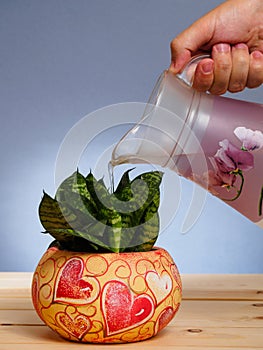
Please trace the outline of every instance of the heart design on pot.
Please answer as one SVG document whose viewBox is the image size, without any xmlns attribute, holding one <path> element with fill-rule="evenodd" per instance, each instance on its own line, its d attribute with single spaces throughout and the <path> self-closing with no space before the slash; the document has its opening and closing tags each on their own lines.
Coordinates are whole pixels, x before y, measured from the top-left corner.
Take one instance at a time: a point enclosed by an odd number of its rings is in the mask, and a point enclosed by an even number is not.
<svg viewBox="0 0 263 350">
<path fill-rule="evenodd" d="M 72 304 L 85 304 L 90 303 L 96 299 L 99 294 L 99 283 L 96 278 L 93 277 L 83 276 L 84 264 L 82 259 L 74 257 L 67 261 L 60 271 L 58 275 L 55 287 L 55 301 L 63 302 L 64 301 L 68 303 L 72 300 Z"/>
<path fill-rule="evenodd" d="M 156 298 L 157 304 L 159 304 L 169 295 L 172 290 L 172 280 L 170 276 L 167 272 L 164 271 L 161 275 L 161 276 L 156 273 L 156 272 L 151 271 L 147 273 L 146 277 L 146 281 L 148 286 Z"/>
<path fill-rule="evenodd" d="M 158 330 L 157 328 L 156 333 L 160 331 L 172 320 L 175 315 L 176 311 L 171 307 L 167 307 L 167 308 L 163 310 L 158 319 L 157 326 L 158 324 Z"/>
<path fill-rule="evenodd" d="M 69 333 L 75 337 L 79 339 L 81 339 L 91 328 L 91 323 L 88 317 L 84 316 L 86 315 L 79 314 L 75 317 L 71 317 L 68 313 L 64 312 L 60 312 L 56 315 L 56 319 L 59 324 Z"/>
<path fill-rule="evenodd" d="M 107 330 L 107 334 L 109 335 L 133 328 L 142 324 L 149 320 L 153 314 L 154 310 L 154 304 L 152 299 L 146 294 L 137 295 L 132 292 L 126 284 L 120 281 L 110 281 L 104 287 L 102 295 L 102 304 Z"/>
</svg>

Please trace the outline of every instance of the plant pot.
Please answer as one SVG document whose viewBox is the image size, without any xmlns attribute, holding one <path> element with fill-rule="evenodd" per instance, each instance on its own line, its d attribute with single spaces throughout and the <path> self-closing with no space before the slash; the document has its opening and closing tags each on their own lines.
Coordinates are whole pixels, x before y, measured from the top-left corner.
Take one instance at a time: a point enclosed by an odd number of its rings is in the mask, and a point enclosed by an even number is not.
<svg viewBox="0 0 263 350">
<path fill-rule="evenodd" d="M 42 257 L 34 273 L 32 284 L 32 299 L 36 311 L 45 324 L 65 339 L 73 341 L 96 343 L 121 343 L 141 341 L 154 336 L 168 324 L 174 317 L 180 305 L 182 292 L 180 275 L 173 260 L 166 250 L 157 247 L 147 252 L 115 253 L 105 253 L 91 254 L 60 250 L 56 247 L 50 247 Z"/>
</svg>

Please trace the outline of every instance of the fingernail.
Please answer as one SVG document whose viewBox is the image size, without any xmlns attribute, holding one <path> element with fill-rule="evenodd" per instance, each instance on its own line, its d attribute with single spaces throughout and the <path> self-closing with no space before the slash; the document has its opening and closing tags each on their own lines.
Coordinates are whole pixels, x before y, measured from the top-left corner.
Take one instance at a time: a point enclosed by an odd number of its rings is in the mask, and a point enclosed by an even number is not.
<svg viewBox="0 0 263 350">
<path fill-rule="evenodd" d="M 239 43 L 235 45 L 234 48 L 241 49 L 247 49 L 247 45 L 243 43 Z"/>
<path fill-rule="evenodd" d="M 254 59 L 262 59 L 263 54 L 259 51 L 255 51 L 250 54 L 252 55 Z"/>
<path fill-rule="evenodd" d="M 211 62 L 207 62 L 205 63 L 201 66 L 202 68 L 203 73 L 208 74 L 212 73 L 213 69 L 213 62 L 209 61 Z"/>
<path fill-rule="evenodd" d="M 230 46 L 229 44 L 222 43 L 214 45 L 214 49 L 219 53 L 226 53 L 230 52 Z"/>
</svg>

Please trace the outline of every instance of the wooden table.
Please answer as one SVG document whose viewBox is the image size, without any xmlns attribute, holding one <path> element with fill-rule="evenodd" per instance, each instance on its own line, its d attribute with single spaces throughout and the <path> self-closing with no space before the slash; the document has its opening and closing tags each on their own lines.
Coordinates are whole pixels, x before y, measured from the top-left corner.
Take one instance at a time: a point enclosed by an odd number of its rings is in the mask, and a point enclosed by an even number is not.
<svg viewBox="0 0 263 350">
<path fill-rule="evenodd" d="M 176 317 L 166 328 L 155 337 L 144 342 L 119 345 L 96 345 L 72 343 L 65 341 L 43 324 L 33 309 L 30 295 L 31 273 L 0 273 L 0 350 L 44 350 L 60 349 L 79 350 L 89 346 L 92 350 L 111 350 L 116 349 L 120 350 L 131 349 L 153 350 L 157 349 L 168 350 L 178 349 L 183 350 L 204 350 L 208 349 L 215 350 L 221 349 L 242 350 L 263 349 L 263 275 L 183 275 L 183 299 L 181 307 Z"/>
</svg>

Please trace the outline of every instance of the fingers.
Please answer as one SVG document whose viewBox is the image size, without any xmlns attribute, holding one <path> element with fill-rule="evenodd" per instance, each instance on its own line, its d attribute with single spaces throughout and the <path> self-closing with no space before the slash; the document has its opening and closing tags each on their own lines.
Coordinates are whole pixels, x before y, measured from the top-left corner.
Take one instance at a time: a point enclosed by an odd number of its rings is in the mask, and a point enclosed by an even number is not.
<svg viewBox="0 0 263 350">
<path fill-rule="evenodd" d="M 250 56 L 249 69 L 247 83 L 247 87 L 250 88 L 255 88 L 259 86 L 263 83 L 263 54 L 259 51 L 255 51 L 250 54 Z"/>
<path fill-rule="evenodd" d="M 250 88 L 254 88 L 260 86 L 263 82 L 263 53 L 256 51 L 250 53 L 246 44 L 241 43 L 231 46 L 223 43 L 215 45 L 212 50 L 212 58 L 204 59 L 198 64 L 193 81 L 193 88 L 201 92 L 208 91 L 212 94 L 217 95 L 223 94 L 227 91 L 234 93 L 242 91 L 247 87 Z"/>
<path fill-rule="evenodd" d="M 183 68 L 187 62 L 191 59 L 191 53 L 189 50 L 185 49 L 184 50 L 179 52 L 176 57 L 176 60 L 174 57 L 174 59 L 172 58 L 169 70 L 175 74 L 180 73 Z M 171 47 L 172 49 L 173 42 L 171 43 Z M 173 52 L 175 52 L 174 50 Z M 174 54 L 175 56 L 175 53 Z"/>
<path fill-rule="evenodd" d="M 241 43 L 232 47 L 232 70 L 228 87 L 228 91 L 235 93 L 244 90 L 246 86 L 248 77 L 250 61 L 249 53 L 247 45 Z"/>
<path fill-rule="evenodd" d="M 183 68 L 191 58 L 194 55 L 203 50 L 203 46 L 210 41 L 212 37 L 214 32 L 215 16 L 213 14 L 202 17 L 198 20 L 172 40 L 170 45 L 171 55 L 171 64 L 169 70 L 176 74 L 182 71 Z"/>
<path fill-rule="evenodd" d="M 227 91 L 230 79 L 232 68 L 232 61 L 231 48 L 229 44 L 221 43 L 213 46 L 212 53 L 212 57 L 214 61 L 214 82 L 209 90 L 212 94 L 219 95 L 223 94 Z"/>
<path fill-rule="evenodd" d="M 198 64 L 195 71 L 195 75 L 193 81 L 192 87 L 197 90 L 197 91 L 202 92 L 208 91 L 211 87 L 213 83 L 214 79 L 214 63 L 213 59 L 205 58 Z"/>
<path fill-rule="evenodd" d="M 201 61 L 198 65 L 196 69 L 195 76 L 193 82 L 193 88 L 199 91 L 208 91 L 213 94 L 220 95 L 225 93 L 228 89 L 229 84 L 231 75 L 232 67 L 232 59 L 231 48 L 229 44 L 221 43 L 213 46 L 212 53 L 212 59 L 205 59 Z"/>
</svg>

